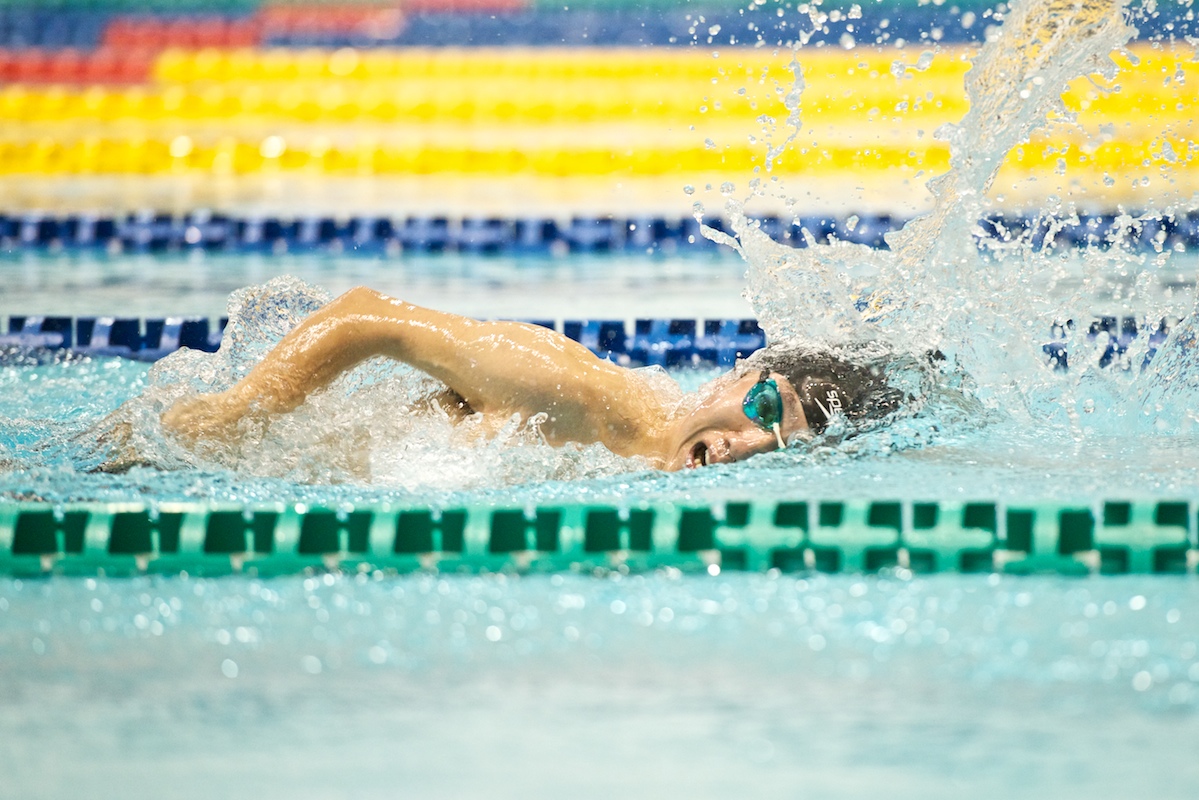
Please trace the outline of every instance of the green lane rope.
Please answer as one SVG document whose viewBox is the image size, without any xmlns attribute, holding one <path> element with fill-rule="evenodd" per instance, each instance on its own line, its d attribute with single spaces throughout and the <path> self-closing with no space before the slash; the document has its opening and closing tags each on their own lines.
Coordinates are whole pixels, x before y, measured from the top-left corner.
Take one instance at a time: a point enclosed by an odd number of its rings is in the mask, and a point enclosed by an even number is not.
<svg viewBox="0 0 1199 800">
<path fill-rule="evenodd" d="M 655 504 L 642 507 L 571 505 L 525 509 L 479 507 L 447 509 L 374 507 L 345 509 L 297 506 L 238 507 L 180 503 L 51 505 L 25 502 L 0 505 L 0 575 L 181 573 L 277 575 L 314 569 L 483 571 L 488 570 L 548 571 L 622 567 L 645 569 L 664 567 L 713 572 L 724 569 L 843 572 L 873 572 L 896 567 L 918 572 L 981 572 L 1090 574 L 1149 573 L 1199 574 L 1198 501 L 1109 502 L 1090 505 L 821 500 L 768 503 L 727 502 L 708 505 Z"/>
</svg>

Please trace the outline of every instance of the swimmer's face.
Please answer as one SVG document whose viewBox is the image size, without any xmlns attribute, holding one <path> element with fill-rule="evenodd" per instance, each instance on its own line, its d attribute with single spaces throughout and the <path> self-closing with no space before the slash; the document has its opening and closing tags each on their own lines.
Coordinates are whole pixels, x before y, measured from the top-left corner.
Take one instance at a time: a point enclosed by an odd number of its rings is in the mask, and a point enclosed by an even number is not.
<svg viewBox="0 0 1199 800">
<path fill-rule="evenodd" d="M 773 430 L 764 429 L 746 416 L 742 405 L 746 395 L 759 381 L 761 372 L 750 371 L 743 374 L 730 373 L 707 384 L 700 390 L 701 399 L 698 407 L 679 421 L 675 439 L 676 444 L 673 456 L 669 459 L 667 469 L 676 470 L 739 461 L 754 455 L 779 449 L 779 438 Z M 779 433 L 785 443 L 793 435 L 809 430 L 797 392 L 789 381 L 780 374 L 770 373 L 768 377 L 776 382 L 782 402 L 782 411 Z"/>
</svg>

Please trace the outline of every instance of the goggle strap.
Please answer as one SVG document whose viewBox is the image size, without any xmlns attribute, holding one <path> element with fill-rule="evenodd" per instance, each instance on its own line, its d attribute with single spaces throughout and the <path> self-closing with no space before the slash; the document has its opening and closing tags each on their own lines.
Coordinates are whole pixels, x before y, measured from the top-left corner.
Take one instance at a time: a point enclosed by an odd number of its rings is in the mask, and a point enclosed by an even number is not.
<svg viewBox="0 0 1199 800">
<path fill-rule="evenodd" d="M 776 437 L 778 443 L 779 449 L 786 449 L 786 444 L 781 434 L 781 428 L 780 423 L 776 422 L 772 425 L 772 429 Z"/>
</svg>

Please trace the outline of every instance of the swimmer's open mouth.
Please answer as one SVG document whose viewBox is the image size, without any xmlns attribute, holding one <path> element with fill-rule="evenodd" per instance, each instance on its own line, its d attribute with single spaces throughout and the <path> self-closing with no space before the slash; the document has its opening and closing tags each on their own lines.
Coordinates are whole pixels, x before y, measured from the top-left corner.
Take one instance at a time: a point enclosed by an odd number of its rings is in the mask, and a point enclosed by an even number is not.
<svg viewBox="0 0 1199 800">
<path fill-rule="evenodd" d="M 693 447 L 690 454 L 690 466 L 694 468 L 708 465 L 708 449 L 705 443 L 701 441 L 696 443 Z"/>
</svg>

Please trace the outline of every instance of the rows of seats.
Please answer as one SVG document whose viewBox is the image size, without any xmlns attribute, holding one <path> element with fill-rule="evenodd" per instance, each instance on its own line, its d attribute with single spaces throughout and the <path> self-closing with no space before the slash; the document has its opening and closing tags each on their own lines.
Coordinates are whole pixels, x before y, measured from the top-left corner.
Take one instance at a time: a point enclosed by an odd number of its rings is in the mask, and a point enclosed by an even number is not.
<svg viewBox="0 0 1199 800">
<path fill-rule="evenodd" d="M 98 56 L 87 59 L 69 57 L 13 59 L 0 52 L 0 76 L 12 76 L 13 82 L 0 90 L 0 121 L 75 123 L 247 122 L 294 125 L 319 122 L 392 123 L 465 122 L 490 125 L 562 123 L 573 124 L 647 122 L 669 132 L 668 123 L 687 124 L 737 122 L 745 132 L 758 128 L 762 114 L 785 118 L 787 111 L 773 79 L 747 86 L 741 80 L 713 75 L 631 78 L 490 75 L 478 78 L 445 74 L 411 75 L 354 81 L 310 78 L 160 81 L 148 86 L 38 86 L 20 76 L 71 78 L 91 72 L 120 80 L 141 82 L 149 65 L 143 54 L 127 54 L 125 67 Z M 918 129 L 959 117 L 968 108 L 959 83 L 929 81 L 918 96 L 902 87 L 882 86 L 867 78 L 859 80 L 812 75 L 805 111 L 812 124 L 869 124 L 885 133 L 896 130 L 915 142 Z M 1117 112 L 1161 115 L 1163 120 L 1180 117 L 1174 97 L 1162 96 L 1133 78 L 1131 102 L 1103 99 L 1089 117 Z"/>
<path fill-rule="evenodd" d="M 735 82 L 738 88 L 793 80 L 788 53 L 757 49 L 728 49 L 715 58 L 707 49 L 679 51 L 630 48 L 586 52 L 554 47 L 538 50 L 515 48 L 327 48 L 181 47 L 157 48 L 129 44 L 92 51 L 75 48 L 0 48 L 6 62 L 13 64 L 126 58 L 130 54 L 153 63 L 147 77 L 162 85 L 229 82 L 237 86 L 258 82 L 333 81 L 351 86 L 362 83 L 428 79 L 499 80 L 569 80 L 598 79 L 624 82 L 629 89 L 644 80 Z M 867 91 L 880 98 L 896 96 L 918 83 L 921 96 L 932 86 L 935 92 L 951 91 L 959 93 L 973 50 L 965 46 L 944 46 L 930 59 L 919 46 L 906 48 L 860 48 L 851 53 L 814 49 L 803 54 L 804 79 L 835 83 L 850 81 L 855 92 Z M 1187 100 L 1183 87 L 1195 78 L 1197 67 L 1187 50 L 1136 44 L 1130 47 L 1131 59 L 1117 58 L 1122 67 L 1121 81 L 1135 81 L 1137 90 Z M 1079 81 L 1072 92 L 1080 96 L 1100 96 Z"/>
<path fill-rule="evenodd" d="M 69 84 L 97 86 L 110 86 L 116 84 L 144 84 L 150 77 L 159 55 L 155 50 L 143 48 L 102 48 L 90 51 L 74 49 L 55 50 L 37 49 L 0 50 L 0 84 Z"/>
<path fill-rule="evenodd" d="M 612 144 L 570 145 L 570 132 L 542 134 L 544 139 L 524 148 L 513 144 L 457 143 L 422 136 L 392 144 L 365 138 L 339 146 L 323 135 L 288 141 L 277 136 L 243 139 L 223 133 L 204 143 L 185 136 L 162 139 L 136 135 L 123 139 L 93 136 L 85 138 L 0 138 L 0 175 L 90 175 L 95 174 L 228 176 L 269 173 L 299 173 L 341 176 L 423 176 L 439 174 L 466 176 L 656 176 L 711 173 L 749 174 L 765 164 L 765 153 L 748 142 L 709 148 L 682 141 L 649 144 L 635 149 Z M 848 170 L 858 173 L 942 171 L 949 165 L 948 146 L 939 143 L 917 150 L 908 145 L 860 147 L 852 144 L 814 148 L 788 147 L 773 163 L 775 175 L 829 175 Z M 1139 172 L 1145 163 L 1163 165 L 1168 161 L 1149 144 L 1106 143 L 1087 153 L 1077 148 L 1061 154 L 1052 141 L 1042 139 L 1013 153 L 1006 162 L 1005 177 L 1014 178 L 1070 167 L 1072 174 Z M 1181 163 L 1188 164 L 1194 157 L 1186 153 Z"/>
<path fill-rule="evenodd" d="M 435 77 L 402 79 L 356 84 L 306 81 L 250 82 L 209 85 L 81 88 L 10 86 L 0 90 L 0 121 L 81 123 L 87 121 L 155 124 L 163 121 L 305 123 L 328 122 L 435 122 L 501 124 L 668 122 L 754 123 L 762 114 L 785 115 L 787 110 L 772 87 L 744 93 L 729 85 L 712 88 L 710 81 L 651 79 L 626 87 L 621 82 L 594 78 L 566 80 L 498 78 L 477 82 L 468 79 Z M 935 99 L 899 113 L 894 108 L 911 97 L 899 92 L 876 97 L 872 91 L 855 92 L 852 101 L 819 92 L 819 86 L 804 109 L 815 124 L 860 124 L 877 119 L 882 133 L 901 132 L 915 139 L 918 126 L 939 123 L 963 114 L 968 106 L 961 91 L 925 91 Z M 1162 115 L 1163 122 L 1181 116 L 1173 107 L 1177 100 L 1142 92 L 1121 111 Z M 1111 110 L 1115 101 L 1102 104 L 1090 117 Z"/>
<path fill-rule="evenodd" d="M 0 136 L 0 174 L 238 174 L 286 170 L 362 175 L 434 174 L 656 175 L 707 170 L 746 171 L 765 164 L 765 147 L 745 135 L 766 117 L 782 119 L 783 60 L 769 54 L 741 53 L 722 61 L 692 54 L 680 57 L 624 51 L 576 58 L 567 53 L 396 51 L 205 50 L 148 54 L 129 51 L 121 61 L 105 61 L 104 49 L 81 60 L 59 54 L 39 68 L 48 74 L 68 75 L 98 69 L 131 81 L 152 74 L 151 86 L 44 87 L 18 82 L 0 89 L 0 120 L 21 123 Z M 948 165 L 947 146 L 926 134 L 967 110 L 961 84 L 965 53 L 948 50 L 930 63 L 919 94 L 887 73 L 896 53 L 860 52 L 849 57 L 818 54 L 807 67 L 804 119 L 814 130 L 839 132 L 834 144 L 794 142 L 775 160 L 776 171 L 795 174 L 857 170 L 940 171 Z M 1121 92 L 1107 93 L 1081 81 L 1065 97 L 1067 108 L 1078 112 L 1078 125 L 1016 149 L 1007 161 L 1012 175 L 1065 168 L 1116 174 L 1143 170 L 1144 164 L 1189 162 L 1194 156 L 1183 137 L 1194 103 L 1176 91 L 1179 80 L 1199 79 L 1199 69 L 1179 54 L 1141 48 L 1139 64 L 1120 77 Z M 21 62 L 0 55 L 0 75 L 23 75 Z M 693 126 L 722 134 L 719 143 L 703 145 Z"/>
<path fill-rule="evenodd" d="M 148 77 L 161 84 L 232 82 L 332 80 L 346 84 L 393 79 L 547 79 L 560 80 L 597 79 L 625 81 L 629 85 L 642 80 L 679 80 L 757 82 L 792 81 L 788 55 L 769 50 L 739 49 L 726 51 L 717 59 L 709 51 L 618 48 L 596 51 L 549 48 L 534 50 L 518 48 L 335 48 L 171 47 L 163 49 L 129 44 L 88 50 L 76 48 L 0 48 L 6 61 L 13 64 L 57 63 L 63 60 L 85 62 L 100 58 L 120 60 L 129 54 L 152 59 L 153 67 Z M 894 73 L 898 65 L 914 66 L 923 52 L 920 48 L 896 49 L 862 48 L 851 54 L 816 49 L 804 54 L 804 73 L 818 80 L 839 81 L 850 79 L 862 86 Z M 920 70 L 920 84 L 960 87 L 971 49 L 947 47 Z M 1172 62 L 1172 53 L 1138 45 L 1133 52 L 1155 64 L 1142 66 L 1139 71 L 1157 79 L 1145 85 L 1161 83 L 1155 67 L 1172 72 L 1190 67 L 1184 57 Z M 892 94 L 903 85 L 893 81 L 874 89 L 879 96 Z"/>
<path fill-rule="evenodd" d="M 924 3 L 913 0 L 892 0 L 886 3 L 825 3 L 809 15 L 777 4 L 740 4 L 719 0 L 698 3 L 660 2 L 651 5 L 592 1 L 581 5 L 519 0 L 396 0 L 392 2 L 262 3 L 234 0 L 178 4 L 160 1 L 131 9 L 100 1 L 89 7 L 55 9 L 32 3 L 0 8 L 0 46 L 91 47 L 101 42 L 148 47 L 263 44 L 294 46 L 479 46 L 750 45 L 783 46 L 805 34 L 813 45 L 980 42 L 996 19 L 991 2 Z M 1190 33 L 1193 20 L 1184 4 L 1166 2 L 1137 24 L 1143 38 L 1183 37 Z"/>
<path fill-rule="evenodd" d="M 80 175 L 201 181 L 216 177 L 292 175 L 378 177 L 381 184 L 400 176 L 534 177 L 643 177 L 703 185 L 716 173 L 742 181 L 766 166 L 767 146 L 786 136 L 784 99 L 792 80 L 789 49 L 738 47 L 712 51 L 751 25 L 764 30 L 776 6 L 753 4 L 742 18 L 728 2 L 690 4 L 665 0 L 641 11 L 626 3 L 593 2 L 567 13 L 554 4 L 499 0 L 310 3 L 272 2 L 161 2 L 146 6 L 98 0 L 0 7 L 0 61 L 0 177 L 19 183 L 29 204 L 39 204 Z M 948 148 L 932 132 L 967 112 L 962 80 L 974 45 L 960 45 L 995 21 L 982 2 L 943 4 L 901 1 L 881 4 L 825 4 L 824 31 L 804 51 L 803 131 L 771 163 L 775 175 L 831 178 L 848 171 L 912 183 L 948 167 Z M 1164 165 L 1179 173 L 1184 194 L 1195 152 L 1186 139 L 1195 96 L 1179 89 L 1199 80 L 1199 71 L 1188 52 L 1141 42 L 1120 76 L 1119 93 L 1080 80 L 1066 96 L 1067 109 L 1078 113 L 1078 126 L 1063 126 L 1011 154 L 1000 181 L 1065 170 L 1088 186 L 1118 180 L 1123 187 Z M 700 43 L 691 48 L 510 47 L 514 43 L 552 44 L 545 31 L 566 30 L 590 43 L 612 43 L 626 33 L 662 44 Z M 838 37 L 881 26 L 888 19 L 886 48 L 847 47 Z M 915 23 L 937 39 L 893 47 Z M 654 26 L 681 23 L 686 29 L 663 40 Z M 787 12 L 787 26 L 809 17 Z M 919 14 L 948 15 L 943 25 Z M 1136 194 L 1125 188 L 1114 203 Z"/>
<path fill-rule="evenodd" d="M 761 3 L 742 4 L 723 0 L 657 0 L 653 3 L 597 0 L 566 4 L 544 0 L 338 0 L 295 3 L 282 0 L 154 0 L 144 3 L 131 0 L 69 0 L 62 2 L 21 0 L 0 6 L 0 47 L 92 48 L 102 44 L 137 47 L 278 45 L 295 47 L 450 46 L 752 46 L 784 46 L 804 35 L 810 45 L 843 48 L 855 45 L 937 44 L 984 41 L 986 30 L 1001 19 L 990 0 L 961 0 L 953 4 L 903 0 L 880 3 L 827 2 L 806 14 L 784 5 Z M 1175 41 L 1194 34 L 1194 16 L 1186 3 L 1166 1 L 1136 20 L 1141 39 Z"/>
</svg>

